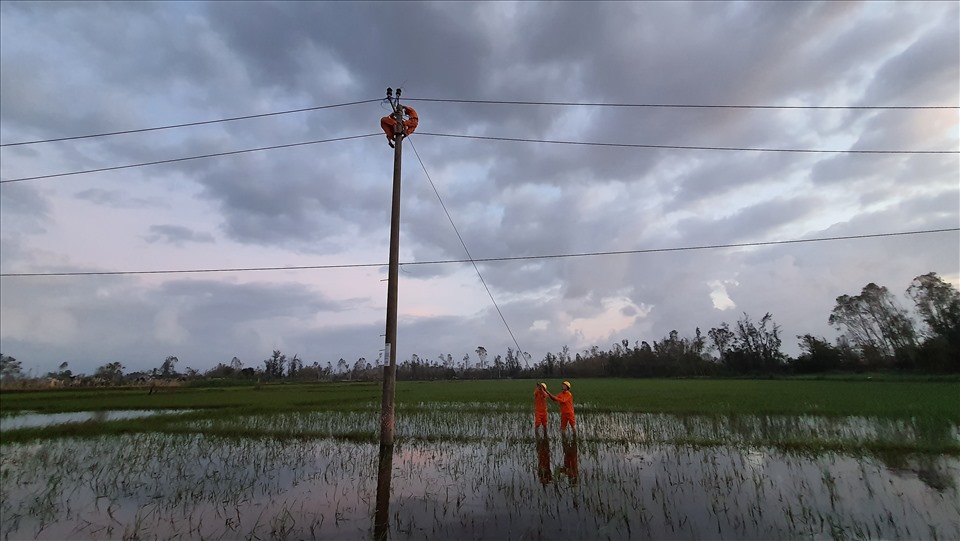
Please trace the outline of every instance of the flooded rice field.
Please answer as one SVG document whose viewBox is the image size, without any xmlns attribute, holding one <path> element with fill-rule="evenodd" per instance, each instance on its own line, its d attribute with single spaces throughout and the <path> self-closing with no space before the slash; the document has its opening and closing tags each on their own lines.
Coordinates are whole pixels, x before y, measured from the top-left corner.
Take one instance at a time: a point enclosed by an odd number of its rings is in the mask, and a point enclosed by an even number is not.
<svg viewBox="0 0 960 541">
<path fill-rule="evenodd" d="M 960 459 L 954 454 L 863 451 L 905 441 L 958 443 L 957 425 L 919 426 L 911 421 L 858 418 L 780 417 L 694 417 L 578 411 L 580 434 L 575 438 L 534 439 L 530 412 L 481 404 L 432 406 L 398 411 L 387 528 L 389 539 L 633 539 L 660 538 L 719 539 L 960 539 Z M 373 536 L 378 464 L 378 414 L 371 412 L 323 412 L 178 421 L 181 433 L 148 433 L 3 445 L 0 463 L 2 534 L 4 539 L 368 539 Z M 241 430 L 263 432 L 260 437 L 226 437 L 220 433 Z"/>
<path fill-rule="evenodd" d="M 73 412 L 46 414 L 30 412 L 0 416 L 0 432 L 17 429 L 46 427 L 65 424 L 91 422 L 101 422 L 142 418 L 157 415 L 172 415 L 186 413 L 190 410 L 118 410 L 112 411 L 107 410 L 103 411 Z"/>
</svg>

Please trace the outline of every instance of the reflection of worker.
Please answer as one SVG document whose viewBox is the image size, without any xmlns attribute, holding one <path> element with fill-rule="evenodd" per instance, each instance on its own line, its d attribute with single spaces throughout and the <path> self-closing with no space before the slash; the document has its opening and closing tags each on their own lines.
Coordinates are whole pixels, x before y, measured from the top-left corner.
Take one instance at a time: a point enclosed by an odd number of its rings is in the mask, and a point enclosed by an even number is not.
<svg viewBox="0 0 960 541">
<path fill-rule="evenodd" d="M 539 479 L 544 487 L 552 482 L 552 476 L 549 439 L 544 435 L 543 437 L 537 436 L 536 439 L 538 463 L 537 471 Z"/>
<path fill-rule="evenodd" d="M 546 401 L 549 394 L 545 383 L 538 383 L 534 392 L 535 418 L 535 435 L 539 433 L 540 428 L 542 425 L 544 438 L 547 433 L 547 424 L 548 420 L 547 403 Z"/>
<path fill-rule="evenodd" d="M 571 485 L 576 485 L 578 481 L 578 458 L 577 439 L 574 435 L 572 438 L 562 438 L 562 444 L 564 456 L 564 466 L 559 470 L 568 476 Z"/>
<path fill-rule="evenodd" d="M 565 434 L 568 424 L 575 434 L 576 429 L 576 423 L 575 419 L 572 394 L 570 392 L 571 384 L 567 381 L 562 382 L 562 390 L 557 396 L 547 393 L 551 399 L 559 404 L 561 419 L 561 434 Z"/>
<path fill-rule="evenodd" d="M 404 115 L 408 118 L 402 122 L 403 129 L 401 133 L 402 137 L 406 137 L 414 132 L 418 125 L 418 118 L 417 113 L 413 108 L 403 105 Z M 386 116 L 381 118 L 381 126 L 386 135 L 390 147 L 394 148 L 395 129 L 397 122 L 393 116 Z"/>
</svg>

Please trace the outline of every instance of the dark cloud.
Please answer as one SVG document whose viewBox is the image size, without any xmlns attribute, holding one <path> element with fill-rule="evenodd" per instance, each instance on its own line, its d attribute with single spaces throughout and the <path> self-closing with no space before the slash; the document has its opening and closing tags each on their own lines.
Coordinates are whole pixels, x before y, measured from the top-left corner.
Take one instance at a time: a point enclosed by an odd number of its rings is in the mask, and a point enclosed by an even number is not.
<svg viewBox="0 0 960 541">
<path fill-rule="evenodd" d="M 0 187 L 0 221 L 5 237 L 14 234 L 39 234 L 45 232 L 51 220 L 49 201 L 32 186 L 25 184 L 5 184 Z"/>
<path fill-rule="evenodd" d="M 407 4 L 310 4 L 302 6 L 276 3 L 247 5 L 243 10 L 233 4 L 212 3 L 205 5 L 212 27 L 239 56 L 256 84 L 298 94 L 311 73 L 325 70 L 332 75 L 340 73 L 349 80 L 340 95 L 363 90 L 380 95 L 387 86 L 405 86 L 419 92 L 452 91 L 468 91 L 481 76 L 474 63 L 482 54 L 485 44 L 477 30 L 461 12 L 446 9 L 440 4 L 425 3 Z M 315 50 L 325 62 L 315 65 L 303 64 L 304 50 Z M 318 88 L 314 93 L 318 97 L 328 93 Z M 406 26 L 418 29 L 405 32 L 399 30 Z M 401 55 L 391 54 L 403 50 Z"/>
<path fill-rule="evenodd" d="M 154 199 L 131 196 L 130 194 L 120 190 L 108 190 L 96 188 L 90 188 L 76 193 L 75 197 L 79 199 L 88 201 L 98 205 L 106 206 L 116 208 L 139 209 L 147 208 L 162 207 L 163 203 Z"/>
<path fill-rule="evenodd" d="M 338 312 L 355 307 L 362 301 L 335 302 L 301 285 L 260 283 L 238 284 L 208 280 L 179 280 L 166 282 L 155 288 L 141 288 L 131 279 L 108 277 L 92 277 L 79 279 L 51 279 L 13 284 L 3 279 L 2 306 L 5 329 L 25 329 L 17 334 L 28 339 L 4 338 L 4 352 L 23 359 L 26 366 L 35 366 L 39 359 L 59 359 L 69 361 L 76 371 L 90 372 L 101 364 L 119 359 L 131 370 L 148 368 L 159 364 L 166 355 L 177 355 L 185 365 L 208 367 L 223 359 L 210 356 L 212 351 L 228 360 L 234 354 L 245 360 L 257 355 L 268 356 L 270 348 L 282 344 L 305 353 L 309 349 L 301 337 L 309 334 L 310 320 L 322 313 Z M 36 336 L 51 333 L 60 336 L 55 340 L 38 340 Z M 56 308 L 55 318 L 45 312 Z"/>
<path fill-rule="evenodd" d="M 149 233 L 143 237 L 147 242 L 152 243 L 162 242 L 171 244 L 180 247 L 187 243 L 210 243 L 214 242 L 214 238 L 211 234 L 207 233 L 196 232 L 189 228 L 181 226 L 167 224 L 165 225 L 154 225 L 150 227 Z"/>
<path fill-rule="evenodd" d="M 351 161 L 351 154 L 340 154 L 341 150 L 328 147 L 317 151 L 314 158 L 300 156 L 297 160 L 274 159 L 257 156 L 247 156 L 211 165 L 197 181 L 204 187 L 203 196 L 218 204 L 224 217 L 223 230 L 231 238 L 244 243 L 296 246 L 312 251 L 330 250 L 332 246 L 343 246 L 359 233 L 388 225 L 389 193 L 386 189 L 374 190 L 369 184 L 377 180 L 357 172 Z"/>
<path fill-rule="evenodd" d="M 863 97 L 863 103 L 871 105 L 896 105 L 918 103 L 928 103 L 940 105 L 956 105 L 960 87 L 960 35 L 957 22 L 960 18 L 960 8 L 953 3 L 937 25 L 917 37 L 908 47 L 885 62 L 875 74 Z"/>
<path fill-rule="evenodd" d="M 9 142 L 267 112 L 381 97 L 386 87 L 403 86 L 404 97 L 620 103 L 942 105 L 958 101 L 958 6 L 934 3 L 228 3 L 118 4 L 0 3 L 0 138 Z M 956 146 L 956 115 L 948 111 L 847 111 L 557 107 L 405 101 L 420 111 L 421 127 L 403 146 L 401 260 L 464 259 L 465 253 L 416 157 L 414 145 L 473 258 L 507 257 L 676 247 L 957 226 L 959 211 L 956 155 L 830 155 L 623 148 L 466 140 L 428 136 L 425 132 L 662 145 L 829 149 L 950 149 Z M 124 258 L 157 257 L 165 243 L 180 243 L 184 259 L 214 239 L 228 266 L 254 248 L 265 258 L 386 260 L 393 153 L 381 137 L 207 159 L 1 187 L 3 268 L 88 271 L 103 264 L 101 251 L 78 245 L 76 223 L 95 228 L 108 213 Z M 771 311 L 788 337 L 802 332 L 831 333 L 825 321 L 835 297 L 874 281 L 902 290 L 917 273 L 958 273 L 955 234 L 856 241 L 478 264 L 485 280 L 522 347 L 540 356 L 568 344 L 575 352 L 597 342 L 658 340 L 674 329 L 687 336 L 748 312 L 754 320 Z M 277 276 L 280 283 L 239 284 L 227 276 L 171 281 L 2 281 L 4 352 L 22 357 L 97 363 L 120 359 L 132 367 L 156 366 L 168 353 L 197 368 L 236 356 L 255 366 L 275 348 L 311 361 L 373 359 L 382 345 L 381 297 L 334 301 L 332 295 L 356 283 Z M 3 179 L 378 132 L 384 105 L 373 104 L 141 134 L 2 149 Z M 408 296 L 441 294 L 451 307 L 401 312 L 400 356 L 452 354 L 457 360 L 480 345 L 501 354 L 514 345 L 493 305 L 469 306 L 449 298 L 453 291 L 484 292 L 469 265 L 408 266 L 401 272 Z M 711 297 L 723 286 L 735 306 L 720 311 Z"/>
<path fill-rule="evenodd" d="M 680 221 L 677 227 L 683 236 L 696 241 L 700 245 L 716 243 L 734 243 L 744 241 L 762 240 L 757 235 L 775 232 L 780 228 L 807 217 L 816 212 L 822 204 L 822 200 L 815 196 L 805 196 L 764 202 L 748 207 L 733 213 L 724 218 L 714 219 L 691 218 Z"/>
<path fill-rule="evenodd" d="M 806 158 L 784 153 L 748 153 L 744 155 L 716 154 L 706 156 L 698 160 L 690 160 L 693 165 L 688 173 L 680 175 L 670 188 L 675 194 L 667 209 L 677 210 L 703 199 L 720 196 L 756 185 L 776 186 L 785 184 L 792 174 L 808 166 Z"/>
</svg>

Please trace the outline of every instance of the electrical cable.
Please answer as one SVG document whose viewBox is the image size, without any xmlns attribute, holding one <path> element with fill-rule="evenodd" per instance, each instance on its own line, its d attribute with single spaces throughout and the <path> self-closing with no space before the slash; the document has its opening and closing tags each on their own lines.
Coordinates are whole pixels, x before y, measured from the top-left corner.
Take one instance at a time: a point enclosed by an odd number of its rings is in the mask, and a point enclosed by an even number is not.
<svg viewBox="0 0 960 541">
<path fill-rule="evenodd" d="M 10 147 L 55 142 L 128 134 L 204 125 L 234 121 L 314 111 L 370 103 L 381 101 L 380 99 L 372 99 L 352 102 L 296 109 L 233 117 L 160 126 L 101 133 L 28 141 L 0 144 L 0 147 Z"/>
<path fill-rule="evenodd" d="M 604 147 L 685 150 L 700 150 L 756 152 L 805 153 L 836 154 L 871 154 L 894 155 L 935 155 L 960 154 L 960 150 L 860 150 L 850 149 L 842 150 L 730 147 L 689 146 L 594 142 L 517 138 L 424 132 L 418 132 L 420 136 L 496 141 L 537 143 Z M 148 166 L 251 152 L 269 150 L 361 138 L 370 137 L 381 134 L 370 134 L 271 146 L 148 162 L 87 170 L 0 180 L 0 184 L 62 177 Z"/>
<path fill-rule="evenodd" d="M 676 108 L 699 109 L 742 109 L 807 110 L 937 110 L 960 109 L 958 106 L 826 106 L 804 105 L 737 105 L 679 104 L 631 103 L 566 102 L 551 102 L 508 100 L 479 100 L 424 98 L 413 98 L 405 97 L 405 101 L 413 101 L 443 103 L 514 105 L 561 106 L 611 107 L 616 108 Z"/>
<path fill-rule="evenodd" d="M 556 144 L 627 148 L 686 150 L 744 151 L 757 152 L 803 153 L 844 154 L 960 154 L 960 150 L 857 150 L 853 149 L 837 150 L 803 149 L 735 147 L 689 146 L 591 142 L 501 137 L 423 132 L 416 132 L 422 136 L 443 137 L 465 139 L 497 141 Z"/>
<path fill-rule="evenodd" d="M 826 106 L 804 105 L 758 105 L 631 103 L 574 102 L 562 101 L 553 102 L 541 101 L 455 99 L 427 98 L 404 98 L 409 101 L 445 103 L 511 105 L 559 106 L 572 107 L 653 108 L 707 109 L 802 110 L 945 110 L 960 109 L 958 106 Z M 279 111 L 272 112 L 158 126 L 98 133 L 0 144 L 0 148 L 95 138 L 197 126 L 314 111 L 383 101 L 381 98 Z"/>
<path fill-rule="evenodd" d="M 133 168 L 186 161 L 253 152 L 278 149 L 332 142 L 372 137 L 379 133 L 368 134 L 302 142 L 224 152 L 164 160 L 86 170 L 46 175 L 0 180 L 0 184 L 53 178 Z"/>
<path fill-rule="evenodd" d="M 456 234 L 469 260 L 472 264 L 480 280 L 489 296 L 509 334 L 517 348 L 518 353 L 524 360 L 525 367 L 530 368 L 525 353 L 520 347 L 516 338 L 505 318 L 499 306 L 484 279 L 480 270 L 475 261 L 472 257 L 459 231 L 451 217 L 416 148 L 411 139 L 410 144 L 413 149 L 418 160 L 441 206 Z"/>
<path fill-rule="evenodd" d="M 399 265 L 429 265 L 518 261 L 540 260 L 672 252 L 782 245 L 906 236 L 960 231 L 960 227 L 899 232 L 852 235 L 771 241 L 766 241 L 645 249 L 522 256 L 493 257 L 487 258 L 400 262 Z M 57 277 L 80 276 L 135 275 L 208 273 L 299 270 L 338 269 L 386 267 L 388 263 L 359 263 L 357 264 L 341 264 L 276 267 L 253 267 L 174 270 L 59 272 L 41 273 L 0 273 L 0 277 Z"/>
</svg>

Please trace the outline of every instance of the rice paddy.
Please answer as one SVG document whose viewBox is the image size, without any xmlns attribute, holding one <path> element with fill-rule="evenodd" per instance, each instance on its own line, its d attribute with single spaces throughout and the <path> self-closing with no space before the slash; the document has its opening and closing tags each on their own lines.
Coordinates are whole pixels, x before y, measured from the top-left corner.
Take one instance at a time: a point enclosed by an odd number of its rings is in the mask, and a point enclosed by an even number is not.
<svg viewBox="0 0 960 541">
<path fill-rule="evenodd" d="M 614 408 L 605 392 L 577 402 L 578 436 L 560 438 L 555 411 L 551 411 L 551 437 L 534 438 L 526 382 L 512 382 L 523 400 L 399 400 L 387 529 L 389 539 L 628 539 L 669 538 L 712 539 L 960 539 L 960 425 L 949 404 L 928 416 L 879 414 L 866 405 L 863 414 L 817 414 L 815 409 L 790 413 L 643 412 L 634 407 Z M 377 489 L 379 404 L 363 391 L 333 407 L 279 407 L 263 411 L 243 405 L 132 418 L 105 417 L 71 425 L 4 429 L 0 461 L 0 534 L 5 539 L 364 539 L 373 537 Z M 4 396 L 4 421 L 11 427 L 17 417 Z M 406 384 L 418 390 L 437 384 Z M 31 396 L 33 406 L 47 404 Z"/>
</svg>

